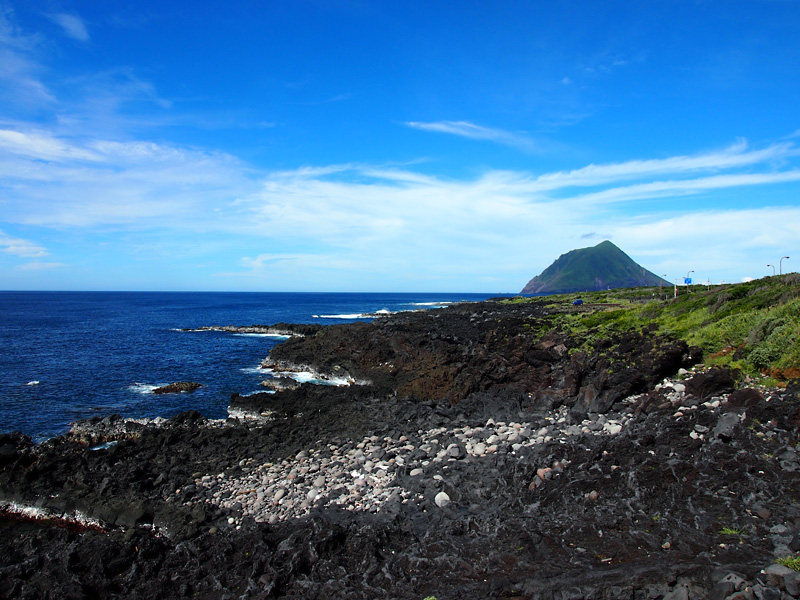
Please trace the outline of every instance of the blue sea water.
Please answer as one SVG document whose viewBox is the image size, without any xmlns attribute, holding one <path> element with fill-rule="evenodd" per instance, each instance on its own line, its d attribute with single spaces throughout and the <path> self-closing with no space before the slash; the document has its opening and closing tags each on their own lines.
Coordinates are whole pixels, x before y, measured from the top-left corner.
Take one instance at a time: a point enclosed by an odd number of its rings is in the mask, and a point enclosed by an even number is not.
<svg viewBox="0 0 800 600">
<path fill-rule="evenodd" d="M 191 408 L 211 418 L 226 418 L 230 395 L 234 392 L 245 394 L 263 390 L 258 383 L 267 376 L 256 367 L 280 338 L 217 332 L 187 332 L 180 329 L 207 326 L 270 324 L 281 322 L 334 324 L 355 321 L 359 315 L 385 310 L 392 312 L 436 307 L 448 302 L 475 301 L 487 298 L 489 294 L 223 293 L 145 292 L 15 292 L 0 292 L 0 432 L 19 430 L 39 441 L 68 431 L 70 423 L 79 419 L 116 413 L 130 418 L 168 417 Z M 191 394 L 152 394 L 155 387 L 177 381 L 197 381 L 205 386 Z"/>
</svg>

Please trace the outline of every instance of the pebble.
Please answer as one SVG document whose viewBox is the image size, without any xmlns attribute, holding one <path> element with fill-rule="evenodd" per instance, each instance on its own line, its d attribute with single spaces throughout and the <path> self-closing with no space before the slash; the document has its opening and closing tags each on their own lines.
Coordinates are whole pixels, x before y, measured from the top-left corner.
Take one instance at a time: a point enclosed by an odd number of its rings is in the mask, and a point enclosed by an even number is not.
<svg viewBox="0 0 800 600">
<path fill-rule="evenodd" d="M 307 515 L 313 507 L 329 506 L 350 511 L 378 512 L 388 499 L 399 503 L 417 502 L 422 499 L 416 483 L 413 490 L 403 487 L 404 476 L 420 481 L 427 477 L 441 485 L 451 466 L 463 460 L 512 460 L 527 448 L 572 436 L 607 436 L 620 434 L 629 420 L 635 417 L 630 413 L 594 415 L 579 425 L 572 424 L 567 407 L 560 407 L 545 418 L 547 424 L 522 422 L 499 422 L 489 419 L 483 427 L 462 427 L 407 431 L 392 437 L 369 436 L 361 440 L 346 440 L 340 445 L 328 444 L 320 449 L 303 450 L 288 459 L 260 464 L 254 459 L 244 459 L 245 470 L 235 474 L 210 476 L 198 474 L 194 481 L 198 493 L 184 500 L 185 505 L 207 502 L 232 511 L 237 503 L 236 516 L 228 519 L 231 525 L 241 525 L 241 517 L 272 524 Z M 569 460 L 556 461 L 538 469 L 530 487 L 533 491 L 546 484 L 569 466 Z M 441 491 L 433 499 L 437 507 L 445 507 L 451 502 L 448 493 Z M 586 497 L 595 501 L 600 495 L 593 490 Z"/>
</svg>

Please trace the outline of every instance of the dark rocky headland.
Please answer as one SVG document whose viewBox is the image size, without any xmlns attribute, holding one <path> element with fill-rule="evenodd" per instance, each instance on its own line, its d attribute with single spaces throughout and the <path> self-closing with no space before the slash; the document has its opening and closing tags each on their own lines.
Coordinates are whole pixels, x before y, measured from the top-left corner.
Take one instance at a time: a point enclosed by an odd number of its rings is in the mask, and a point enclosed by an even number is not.
<svg viewBox="0 0 800 600">
<path fill-rule="evenodd" d="M 487 302 L 391 316 L 345 326 L 304 326 L 273 350 L 264 364 L 277 371 L 312 370 L 346 386 L 276 386 L 277 391 L 231 398 L 231 413 L 242 417 L 213 422 L 192 411 L 167 420 L 136 422 L 115 416 L 78 423 L 69 434 L 35 445 L 23 434 L 0 434 L 0 598 L 427 598 L 787 599 L 800 597 L 800 574 L 774 562 L 800 552 L 800 383 L 782 354 L 759 368 L 773 376 L 766 386 L 747 369 L 772 347 L 761 343 L 784 329 L 797 344 L 797 282 L 785 280 L 644 304 L 633 320 L 614 297 L 590 297 L 578 308 L 568 298 Z M 762 298 L 774 326 L 713 351 L 668 320 L 701 309 L 711 320 L 736 315 L 741 298 Z M 627 293 L 651 299 L 659 289 Z"/>
</svg>

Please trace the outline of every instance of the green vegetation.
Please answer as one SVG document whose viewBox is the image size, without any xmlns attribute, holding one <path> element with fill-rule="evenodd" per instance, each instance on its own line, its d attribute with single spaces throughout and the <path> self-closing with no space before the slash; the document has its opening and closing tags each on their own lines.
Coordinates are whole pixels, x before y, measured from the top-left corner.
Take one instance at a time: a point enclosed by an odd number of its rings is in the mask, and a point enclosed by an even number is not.
<svg viewBox="0 0 800 600">
<path fill-rule="evenodd" d="M 660 332 L 672 334 L 702 349 L 706 364 L 726 366 L 740 370 L 743 374 L 768 378 L 767 382 L 773 384 L 792 378 L 800 377 L 800 274 L 794 273 L 739 284 L 681 287 L 677 298 L 673 298 L 673 287 L 635 288 L 531 298 L 515 298 L 508 302 L 540 302 L 561 307 L 550 323 L 552 328 L 570 332 L 582 341 L 581 350 L 592 350 L 602 340 L 615 332 L 639 330 L 653 326 Z M 573 307 L 571 302 L 580 297 L 585 303 L 580 307 Z"/>
<path fill-rule="evenodd" d="M 736 528 L 727 527 L 723 527 L 719 533 L 723 535 L 741 536 L 745 534 L 744 530 Z"/>
<path fill-rule="evenodd" d="M 778 558 L 775 563 L 782 565 L 791 569 L 795 571 L 800 571 L 800 554 L 795 556 L 789 556 Z"/>
</svg>

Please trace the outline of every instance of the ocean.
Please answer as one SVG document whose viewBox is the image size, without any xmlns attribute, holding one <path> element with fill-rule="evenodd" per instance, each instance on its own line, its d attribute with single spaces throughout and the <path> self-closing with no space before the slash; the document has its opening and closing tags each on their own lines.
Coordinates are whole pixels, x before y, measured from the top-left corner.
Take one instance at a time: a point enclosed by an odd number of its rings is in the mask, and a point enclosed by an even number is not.
<svg viewBox="0 0 800 600">
<path fill-rule="evenodd" d="M 253 334 L 240 334 L 212 331 L 181 331 L 205 326 L 246 325 L 269 325 L 280 322 L 334 324 L 369 319 L 363 315 L 384 311 L 432 309 L 454 302 L 484 300 L 491 294 L 280 293 L 124 292 L 0 292 L 0 433 L 18 430 L 39 441 L 64 433 L 75 420 L 118 413 L 129 418 L 169 417 L 192 408 L 211 418 L 225 418 L 231 393 L 246 394 L 265 390 L 258 383 L 269 376 L 257 366 L 282 338 Z M 157 395 L 152 389 L 177 381 L 195 381 L 204 386 L 192 393 Z"/>
</svg>

